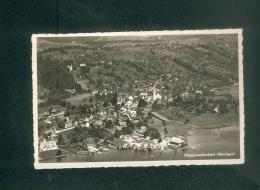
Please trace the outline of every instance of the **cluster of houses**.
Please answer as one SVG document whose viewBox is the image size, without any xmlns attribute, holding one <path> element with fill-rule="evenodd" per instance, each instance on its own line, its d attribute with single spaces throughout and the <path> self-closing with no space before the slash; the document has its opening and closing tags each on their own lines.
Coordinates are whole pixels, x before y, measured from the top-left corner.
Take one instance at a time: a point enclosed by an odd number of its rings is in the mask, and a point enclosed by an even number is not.
<svg viewBox="0 0 260 190">
<path fill-rule="evenodd" d="M 47 149 L 41 147 L 48 147 L 49 141 L 51 141 L 54 145 L 54 140 L 57 140 L 57 134 L 61 131 L 68 130 L 72 129 L 76 127 L 84 127 L 88 128 L 92 126 L 98 127 L 100 128 L 105 127 L 104 120 L 109 121 L 114 124 L 116 120 L 120 121 L 115 125 L 113 125 L 113 129 L 121 130 L 125 127 L 127 127 L 126 120 L 130 120 L 134 123 L 138 123 L 141 115 L 138 115 L 138 104 L 141 98 L 148 104 L 141 109 L 143 115 L 147 115 L 151 111 L 152 105 L 155 101 L 161 103 L 168 102 L 173 100 L 172 98 L 168 98 L 165 94 L 163 96 L 160 89 L 156 88 L 156 85 L 148 84 L 141 84 L 141 81 L 135 81 L 136 88 L 136 93 L 131 95 L 128 93 L 118 93 L 117 102 L 118 110 L 116 110 L 114 106 L 110 105 L 106 107 L 94 105 L 92 108 L 93 114 L 79 118 L 75 119 L 75 117 L 69 115 L 65 117 L 66 108 L 62 109 L 53 108 L 48 111 L 39 114 L 39 119 L 42 120 L 51 127 L 43 133 L 48 137 L 48 141 L 44 141 L 41 139 L 40 149 L 43 151 Z M 110 90 L 106 90 L 106 89 L 101 92 L 98 90 L 93 90 L 92 94 L 94 95 L 100 93 L 103 95 L 106 95 L 113 92 Z M 62 126 L 58 126 L 57 119 L 63 120 Z M 139 89 L 143 90 L 140 93 Z"/>
<path fill-rule="evenodd" d="M 104 141 L 100 140 L 100 141 L 96 143 L 94 139 L 95 138 L 85 138 L 78 150 L 77 154 L 82 154 L 97 153 L 97 154 L 111 150 L 115 150 L 122 151 L 126 150 L 145 151 L 156 151 L 172 150 L 176 151 L 179 148 L 184 148 L 188 146 L 187 141 L 187 139 L 183 136 L 177 136 L 169 137 L 163 136 L 160 140 L 156 139 L 152 139 L 149 137 L 144 137 L 144 134 L 146 130 L 146 126 L 142 126 L 140 129 L 136 130 L 130 135 L 122 135 L 118 138 L 114 138 L 112 142 L 110 142 L 109 146 L 104 146 Z"/>
<path fill-rule="evenodd" d="M 147 115 L 151 109 L 151 103 L 157 99 L 161 99 L 159 93 L 154 92 L 152 97 L 147 95 L 148 93 L 143 92 L 138 96 L 133 96 L 123 93 L 119 93 L 117 100 L 117 105 L 119 109 L 117 111 L 114 106 L 110 105 L 105 107 L 96 105 L 92 107 L 92 113 L 76 119 L 73 115 L 65 115 L 66 111 L 66 108 L 62 109 L 54 108 L 39 114 L 39 120 L 44 122 L 50 126 L 44 133 L 44 137 L 40 137 L 40 151 L 52 150 L 54 146 L 56 149 L 55 141 L 56 143 L 58 134 L 64 131 L 72 129 L 76 127 L 83 127 L 89 128 L 92 126 L 100 128 L 106 127 L 104 121 L 110 121 L 113 123 L 113 127 L 112 131 L 121 130 L 125 127 L 127 127 L 127 123 L 126 120 L 129 120 L 135 123 L 139 122 L 139 117 L 137 114 L 139 98 L 143 99 L 149 103 L 142 111 Z M 62 122 L 61 127 L 56 120 L 61 120 Z M 100 93 L 97 91 L 93 91 L 93 94 Z M 115 120 L 118 120 L 117 124 L 115 126 Z M 110 93 L 110 91 L 106 91 L 105 94 Z M 143 130 L 144 126 L 141 130 L 145 131 Z"/>
<path fill-rule="evenodd" d="M 117 100 L 117 110 L 115 105 L 110 104 L 106 106 L 102 106 L 102 104 L 94 103 L 91 108 L 91 113 L 83 115 L 65 115 L 67 108 L 54 108 L 48 111 L 39 114 L 39 119 L 41 120 L 50 126 L 44 133 L 45 138 L 40 137 L 40 151 L 53 150 L 57 149 L 57 137 L 59 133 L 76 128 L 76 127 L 89 128 L 93 126 L 100 129 L 106 127 L 106 122 L 109 121 L 113 125 L 109 130 L 114 133 L 117 130 L 121 131 L 125 127 L 127 127 L 127 121 L 131 121 L 133 123 L 138 123 L 144 117 L 148 115 L 152 110 L 152 105 L 156 102 L 163 105 L 174 102 L 178 95 L 183 102 L 189 101 L 196 96 L 203 96 L 204 92 L 203 90 L 196 90 L 188 88 L 184 91 L 177 93 L 174 96 L 171 91 L 165 88 L 164 82 L 172 78 L 171 74 L 165 76 L 161 75 L 159 79 L 154 83 L 147 81 L 134 81 L 132 93 L 125 92 L 124 88 L 128 88 L 128 84 L 118 87 Z M 174 142 L 174 138 L 163 137 L 162 141 L 159 143 L 155 143 L 155 140 L 146 139 L 142 136 L 146 130 L 146 126 L 141 126 L 140 130 L 135 129 L 133 133 L 128 137 L 121 136 L 121 141 L 131 147 L 143 147 L 144 142 L 148 142 L 152 147 L 156 145 L 166 147 L 170 146 L 171 142 Z M 108 89 L 98 90 L 93 90 L 92 95 L 107 95 L 113 92 L 108 85 Z M 183 144 L 185 141 L 180 136 L 175 138 L 177 144 Z M 140 108 L 139 105 L 141 99 L 145 101 L 146 105 Z M 215 107 L 214 111 L 219 113 L 219 107 Z M 63 120 L 62 124 L 58 124 L 57 120 Z M 91 147 L 95 148 L 95 144 L 92 142 Z M 178 78 L 174 78 L 175 81 L 178 81 Z M 130 144 L 128 139 L 132 139 Z M 176 140 L 178 138 L 183 140 Z"/>
<path fill-rule="evenodd" d="M 57 144 L 55 140 L 50 140 L 42 139 L 44 140 L 40 141 L 39 148 L 40 152 L 42 152 L 52 150 L 57 150 L 58 148 Z"/>
<path fill-rule="evenodd" d="M 163 136 L 160 140 L 156 139 L 152 139 L 149 137 L 144 137 L 143 134 L 144 132 L 141 130 L 135 132 L 131 135 L 121 135 L 120 138 L 121 141 L 117 141 L 117 145 L 120 145 L 119 150 L 124 149 L 131 149 L 144 151 L 159 150 L 164 150 L 168 149 L 175 150 L 178 148 L 187 146 L 187 139 L 183 136 L 177 136 L 169 137 Z"/>
</svg>

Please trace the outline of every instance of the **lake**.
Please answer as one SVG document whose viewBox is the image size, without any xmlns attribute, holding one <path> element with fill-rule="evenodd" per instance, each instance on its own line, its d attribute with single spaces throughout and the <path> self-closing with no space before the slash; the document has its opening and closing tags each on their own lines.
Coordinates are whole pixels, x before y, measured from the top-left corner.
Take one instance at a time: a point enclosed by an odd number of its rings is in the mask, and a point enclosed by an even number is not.
<svg viewBox="0 0 260 190">
<path fill-rule="evenodd" d="M 227 126 L 227 127 L 209 129 L 205 128 L 199 129 L 193 128 L 189 125 L 177 123 L 173 121 L 166 125 L 169 131 L 167 135 L 171 136 L 173 132 L 175 135 L 177 130 L 181 134 L 185 134 L 188 142 L 189 149 L 180 149 L 175 152 L 171 150 L 161 151 L 157 150 L 150 152 L 146 151 L 146 152 L 139 151 L 137 152 L 133 150 L 122 151 L 112 150 L 98 154 L 93 157 L 86 155 L 70 155 L 66 157 L 59 160 L 54 159 L 43 161 L 48 163 L 55 162 L 94 162 L 103 161 L 101 162 L 110 161 L 141 161 L 164 160 L 174 160 L 193 159 L 197 159 L 195 158 L 184 157 L 185 153 L 193 154 L 204 153 L 234 153 L 234 155 L 227 157 L 215 157 L 221 159 L 230 159 L 239 158 L 239 127 L 236 125 Z M 210 159 L 209 157 L 201 157 L 198 159 Z M 161 130 L 166 126 L 159 126 L 159 130 Z M 212 156 L 211 159 L 214 159 Z"/>
</svg>

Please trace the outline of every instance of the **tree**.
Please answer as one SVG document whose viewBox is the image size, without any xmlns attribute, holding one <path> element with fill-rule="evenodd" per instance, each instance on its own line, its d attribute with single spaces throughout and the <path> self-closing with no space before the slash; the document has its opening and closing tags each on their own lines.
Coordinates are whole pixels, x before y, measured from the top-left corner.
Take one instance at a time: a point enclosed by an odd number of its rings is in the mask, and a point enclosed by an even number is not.
<svg viewBox="0 0 260 190">
<path fill-rule="evenodd" d="M 63 153 L 62 152 L 59 148 L 56 153 L 57 156 L 59 156 Z"/>
<path fill-rule="evenodd" d="M 123 133 L 121 134 L 125 134 L 124 135 L 126 134 L 128 135 L 132 134 L 134 129 L 131 127 L 124 127 L 121 132 Z"/>
<path fill-rule="evenodd" d="M 164 129 L 165 136 L 168 132 L 168 130 L 166 126 Z"/>
<path fill-rule="evenodd" d="M 115 107 L 116 112 L 118 109 L 117 102 L 117 98 L 118 96 L 116 90 L 113 94 L 111 101 L 112 105 L 116 106 Z"/>
<path fill-rule="evenodd" d="M 96 94 L 95 95 L 95 99 L 96 101 L 100 101 L 102 98 L 102 96 L 98 93 Z"/>
<path fill-rule="evenodd" d="M 188 122 L 190 121 L 187 117 L 184 122 L 184 124 L 190 123 Z"/>
<path fill-rule="evenodd" d="M 57 126 L 59 129 L 63 129 L 65 126 L 65 121 L 62 119 L 57 119 Z"/>
<path fill-rule="evenodd" d="M 58 142 L 57 143 L 61 145 L 64 144 L 64 139 L 62 135 L 60 133 L 58 136 Z"/>
<path fill-rule="evenodd" d="M 87 75 L 85 74 L 90 72 L 90 67 L 88 66 L 84 67 L 82 69 L 85 75 Z"/>
<path fill-rule="evenodd" d="M 108 105 L 107 101 L 106 103 L 105 101 L 103 104 L 103 107 L 107 107 Z"/>
<path fill-rule="evenodd" d="M 161 104 L 160 106 L 158 99 L 156 99 L 153 104 L 152 107 L 153 112 L 154 111 L 160 109 L 161 108 Z"/>
<path fill-rule="evenodd" d="M 69 71 L 65 64 L 64 64 L 60 62 L 54 61 L 49 58 L 45 59 L 41 56 L 39 56 L 38 61 L 38 76 L 39 82 L 44 88 L 51 89 L 67 89 L 65 88 L 72 89 L 76 89 L 80 88 L 76 82 L 75 81 L 72 74 Z"/>
<path fill-rule="evenodd" d="M 127 127 L 134 128 L 134 124 L 135 123 L 131 122 L 128 118 L 126 122 L 127 126 Z"/>
<path fill-rule="evenodd" d="M 161 136 L 159 132 L 156 128 L 147 128 L 144 134 L 145 137 L 150 136 L 152 140 L 153 139 L 159 139 Z"/>
<path fill-rule="evenodd" d="M 167 83 L 165 86 L 165 90 L 170 90 L 170 87 Z"/>
<path fill-rule="evenodd" d="M 79 113 L 89 115 L 91 114 L 91 106 L 86 104 L 82 104 L 84 105 L 80 105 L 78 108 Z"/>
<path fill-rule="evenodd" d="M 121 132 L 118 130 L 116 130 L 114 134 L 115 139 L 116 138 L 119 138 L 121 136 Z"/>
<path fill-rule="evenodd" d="M 146 107 L 148 104 L 144 99 L 140 99 L 138 104 L 138 108 Z"/>
<path fill-rule="evenodd" d="M 161 136 L 158 130 L 153 128 L 152 128 L 150 136 L 152 139 L 159 139 Z"/>
<path fill-rule="evenodd" d="M 219 114 L 224 114 L 228 113 L 228 112 L 227 103 L 226 105 L 224 101 L 221 101 L 219 105 Z"/>
<path fill-rule="evenodd" d="M 93 103 L 94 99 L 94 97 L 92 95 L 89 100 L 89 103 Z"/>
<path fill-rule="evenodd" d="M 103 89 L 103 80 L 100 78 L 97 82 L 96 87 L 99 89 Z"/>
<path fill-rule="evenodd" d="M 113 125 L 111 120 L 106 120 L 105 123 L 105 127 L 108 128 L 113 128 Z"/>
<path fill-rule="evenodd" d="M 102 71 L 100 70 L 98 70 L 97 74 L 100 75 L 102 74 Z"/>
</svg>

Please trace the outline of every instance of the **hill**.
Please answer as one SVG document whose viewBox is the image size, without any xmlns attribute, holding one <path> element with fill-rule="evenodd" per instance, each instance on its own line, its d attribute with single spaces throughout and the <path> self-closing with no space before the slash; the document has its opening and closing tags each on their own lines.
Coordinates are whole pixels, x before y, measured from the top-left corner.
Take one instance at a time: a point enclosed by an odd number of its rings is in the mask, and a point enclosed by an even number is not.
<svg viewBox="0 0 260 190">
<path fill-rule="evenodd" d="M 171 80 L 169 83 L 170 87 L 176 89 L 182 89 L 188 86 L 203 86 L 208 88 L 215 87 L 220 87 L 239 82 L 238 81 L 237 35 L 228 34 L 230 35 L 207 35 L 185 36 L 165 36 L 147 37 L 143 38 L 139 37 L 102 37 L 74 39 L 67 38 L 43 39 L 39 39 L 39 44 L 38 53 L 39 57 L 38 62 L 39 83 L 45 88 L 73 88 L 78 82 L 85 89 L 102 88 L 103 84 L 109 85 L 116 82 L 120 87 L 124 84 L 132 84 L 136 81 L 145 81 L 153 83 L 161 77 L 169 76 Z M 73 72 L 68 72 L 68 65 L 73 66 Z"/>
</svg>

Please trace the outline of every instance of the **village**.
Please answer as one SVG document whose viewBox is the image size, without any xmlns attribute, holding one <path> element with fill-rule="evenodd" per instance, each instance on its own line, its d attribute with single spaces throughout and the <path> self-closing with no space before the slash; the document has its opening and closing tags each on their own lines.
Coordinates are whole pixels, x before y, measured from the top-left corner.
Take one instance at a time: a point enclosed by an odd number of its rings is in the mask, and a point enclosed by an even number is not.
<svg viewBox="0 0 260 190">
<path fill-rule="evenodd" d="M 66 115 L 68 109 L 51 109 L 50 112 L 45 112 L 39 116 L 39 119 L 50 125 L 50 128 L 44 132 L 43 136 L 39 139 L 39 150 L 42 152 L 59 149 L 60 145 L 64 147 L 62 134 L 71 130 L 76 130 L 77 127 L 89 132 L 92 130 L 101 131 L 106 133 L 103 138 L 98 135 L 100 134 L 89 136 L 89 133 L 86 138 L 80 139 L 71 139 L 72 143 L 70 145 L 77 154 L 83 154 L 100 153 L 103 151 L 108 151 L 111 149 L 116 149 L 119 151 L 129 149 L 147 151 L 151 151 L 157 149 L 163 150 L 166 148 L 172 148 L 173 151 L 179 146 L 185 146 L 186 144 L 185 137 L 165 137 L 160 135 L 155 128 L 153 132 L 149 127 L 147 118 L 151 117 L 152 106 L 155 101 L 159 102 L 162 100 L 161 95 L 154 90 L 153 95 L 149 97 L 148 93 L 140 93 L 140 96 L 127 96 L 124 94 L 118 94 L 116 105 L 107 105 L 106 107 L 100 106 L 100 103 L 90 108 L 90 114 L 86 114 L 84 117 L 75 119 L 72 115 Z M 63 127 L 59 127 L 58 125 L 57 119 L 64 120 Z M 107 95 L 108 91 L 102 91 Z M 99 93 L 94 90 L 93 94 Z"/>
<path fill-rule="evenodd" d="M 195 90 L 187 87 L 186 90 L 178 95 L 174 95 L 165 87 L 165 83 L 173 78 L 169 75 L 165 76 L 161 75 L 155 83 L 144 81 L 136 81 L 132 84 L 133 88 L 131 93 L 127 92 L 128 85 L 119 86 L 104 84 L 102 90 L 98 89 L 91 92 L 92 96 L 87 103 L 78 107 L 71 107 L 53 106 L 47 111 L 39 113 L 39 122 L 43 123 L 47 126 L 39 137 L 39 148 L 40 156 L 43 160 L 51 158 L 57 158 L 64 157 L 71 154 L 86 155 L 94 158 L 96 154 L 101 154 L 107 151 L 124 151 L 128 150 L 139 151 L 146 151 L 150 152 L 155 151 L 176 151 L 180 149 L 186 150 L 190 148 L 188 145 L 186 137 L 178 134 L 171 136 L 167 135 L 167 128 L 164 129 L 164 133 L 160 133 L 152 124 L 152 118 L 154 117 L 161 120 L 163 124 L 173 119 L 156 112 L 162 107 L 181 104 L 182 106 L 189 103 L 193 105 L 195 100 L 203 101 L 203 94 L 212 94 L 217 93 L 213 90 Z M 217 113 L 221 111 L 220 104 L 214 104 L 211 111 Z M 70 88 L 69 93 L 74 94 L 76 90 Z M 182 123 L 188 123 L 188 119 L 184 119 Z M 173 79 L 177 81 L 178 77 Z"/>
</svg>

